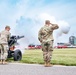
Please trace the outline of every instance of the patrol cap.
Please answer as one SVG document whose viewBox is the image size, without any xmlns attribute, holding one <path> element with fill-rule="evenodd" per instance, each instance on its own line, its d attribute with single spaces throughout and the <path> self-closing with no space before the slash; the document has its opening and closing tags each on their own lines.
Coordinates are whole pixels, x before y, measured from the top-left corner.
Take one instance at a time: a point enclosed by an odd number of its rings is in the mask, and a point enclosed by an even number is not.
<svg viewBox="0 0 76 75">
<path fill-rule="evenodd" d="M 10 26 L 7 25 L 5 28 L 5 29 L 8 28 L 10 29 Z"/>
<path fill-rule="evenodd" d="M 45 20 L 45 24 L 46 24 L 50 23 L 51 25 L 50 20 Z"/>
</svg>

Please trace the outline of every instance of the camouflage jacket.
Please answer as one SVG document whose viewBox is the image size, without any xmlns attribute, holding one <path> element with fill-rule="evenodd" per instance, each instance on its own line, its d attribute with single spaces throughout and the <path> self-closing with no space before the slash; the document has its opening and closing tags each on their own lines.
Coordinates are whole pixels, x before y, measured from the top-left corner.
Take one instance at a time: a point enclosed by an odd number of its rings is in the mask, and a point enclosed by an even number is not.
<svg viewBox="0 0 76 75">
<path fill-rule="evenodd" d="M 38 37 L 39 41 L 42 43 L 43 42 L 47 42 L 53 40 L 54 40 L 53 37 L 53 30 L 58 29 L 60 27 L 56 24 L 52 24 L 52 25 L 47 26 L 49 25 L 45 25 L 39 30 Z"/>
<path fill-rule="evenodd" d="M 9 33 L 11 32 L 5 30 L 1 32 L 0 35 L 0 43 L 7 43 L 9 39 L 11 34 Z"/>
</svg>

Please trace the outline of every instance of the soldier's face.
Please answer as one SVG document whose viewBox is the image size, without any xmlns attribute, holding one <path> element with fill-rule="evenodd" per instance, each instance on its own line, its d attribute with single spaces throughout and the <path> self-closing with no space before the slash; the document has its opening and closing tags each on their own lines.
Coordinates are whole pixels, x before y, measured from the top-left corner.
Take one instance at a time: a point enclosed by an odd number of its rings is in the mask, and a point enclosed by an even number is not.
<svg viewBox="0 0 76 75">
<path fill-rule="evenodd" d="M 47 22 L 48 25 L 52 24 L 49 22 L 51 21 Z"/>
<path fill-rule="evenodd" d="M 50 25 L 50 21 L 48 21 L 47 24 Z"/>
<path fill-rule="evenodd" d="M 5 29 L 8 31 L 10 31 L 10 28 Z"/>
</svg>

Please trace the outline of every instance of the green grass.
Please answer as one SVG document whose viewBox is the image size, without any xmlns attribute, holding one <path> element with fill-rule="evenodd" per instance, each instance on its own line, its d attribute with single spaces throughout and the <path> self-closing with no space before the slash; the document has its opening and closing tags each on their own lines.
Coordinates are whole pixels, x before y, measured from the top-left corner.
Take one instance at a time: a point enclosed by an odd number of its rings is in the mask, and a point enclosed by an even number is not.
<svg viewBox="0 0 76 75">
<path fill-rule="evenodd" d="M 52 58 L 51 63 L 57 65 L 61 65 L 72 66 L 76 66 L 76 48 L 68 48 L 64 49 L 54 49 L 52 56 Z M 20 60 L 20 63 L 28 63 L 31 64 L 29 63 L 34 64 L 43 64 L 44 63 L 43 58 L 43 54 L 42 50 L 38 50 L 40 49 L 36 50 L 25 50 L 25 54 L 24 52 L 21 62 Z M 14 62 L 13 59 L 10 59 L 9 62 Z"/>
<path fill-rule="evenodd" d="M 70 66 L 76 66 L 76 49 L 70 48 L 72 49 L 66 49 L 54 50 L 53 54 L 52 63 L 55 64 L 65 65 Z"/>
<path fill-rule="evenodd" d="M 57 65 L 63 65 L 72 66 L 76 66 L 76 49 L 75 48 L 71 48 L 69 49 L 54 49 L 52 56 L 52 60 L 51 63 Z M 43 58 L 43 54 L 41 50 L 26 50 L 24 54 L 23 53 L 23 57 L 21 61 L 23 63 L 29 63 L 42 64 L 44 63 Z"/>
</svg>

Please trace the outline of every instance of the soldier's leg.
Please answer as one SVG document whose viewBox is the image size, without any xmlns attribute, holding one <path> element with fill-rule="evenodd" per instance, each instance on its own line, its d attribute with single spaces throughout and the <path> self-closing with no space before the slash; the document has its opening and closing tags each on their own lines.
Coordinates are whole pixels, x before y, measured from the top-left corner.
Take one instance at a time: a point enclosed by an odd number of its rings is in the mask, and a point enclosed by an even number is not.
<svg viewBox="0 0 76 75">
<path fill-rule="evenodd" d="M 3 56 L 3 52 L 1 44 L 0 46 L 0 64 L 2 64 Z"/>
<path fill-rule="evenodd" d="M 47 66 L 47 58 L 48 54 L 47 56 L 48 52 L 47 47 L 45 44 L 47 43 L 42 43 L 42 45 L 43 57 L 45 63 L 44 66 Z"/>
<path fill-rule="evenodd" d="M 1 48 L 0 50 L 0 62 L 1 60 Z"/>
<path fill-rule="evenodd" d="M 1 53 L 1 49 L 0 52 L 0 65 L 2 62 Z"/>
<path fill-rule="evenodd" d="M 3 60 L 3 64 L 6 64 L 7 62 L 6 63 L 8 52 L 7 53 L 8 45 L 4 45 L 4 49 Z"/>
<path fill-rule="evenodd" d="M 47 58 L 48 66 L 50 66 L 50 62 L 52 58 L 53 46 L 53 41 L 48 42 L 49 45 L 48 46 L 48 53 L 47 56 L 48 54 Z"/>
<path fill-rule="evenodd" d="M 3 53 L 1 49 L 0 59 L 1 57 L 1 62 L 0 63 L 2 63 L 3 59 Z"/>
</svg>

